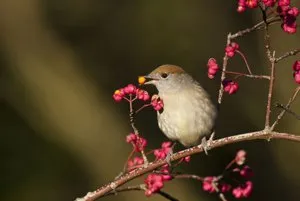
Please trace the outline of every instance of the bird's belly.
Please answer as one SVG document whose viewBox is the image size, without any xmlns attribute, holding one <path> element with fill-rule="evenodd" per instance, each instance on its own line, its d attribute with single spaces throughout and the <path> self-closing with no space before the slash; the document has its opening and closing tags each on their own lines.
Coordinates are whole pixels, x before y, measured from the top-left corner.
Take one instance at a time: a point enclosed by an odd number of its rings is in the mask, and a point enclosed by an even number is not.
<svg viewBox="0 0 300 201">
<path fill-rule="evenodd" d="M 196 145 L 200 140 L 201 136 L 209 134 L 209 131 L 207 131 L 207 125 L 205 125 L 206 121 L 205 117 L 198 115 L 200 111 L 195 111 L 195 108 L 191 110 L 187 110 L 187 108 L 178 108 L 169 112 L 164 111 L 162 114 L 158 114 L 158 120 L 160 128 L 166 136 L 172 140 L 177 140 L 181 142 L 185 146 L 189 146 Z"/>
<path fill-rule="evenodd" d="M 185 146 L 190 146 L 195 145 L 199 143 L 202 137 L 211 134 L 214 124 L 216 115 L 216 111 L 214 106 L 208 99 L 201 97 L 196 96 L 193 98 L 186 98 L 188 94 L 180 93 L 182 94 L 168 94 L 168 96 L 163 96 L 162 98 L 165 104 L 164 109 L 162 113 L 158 113 L 158 123 L 160 128 L 166 136 L 172 140 L 177 140 Z"/>
</svg>

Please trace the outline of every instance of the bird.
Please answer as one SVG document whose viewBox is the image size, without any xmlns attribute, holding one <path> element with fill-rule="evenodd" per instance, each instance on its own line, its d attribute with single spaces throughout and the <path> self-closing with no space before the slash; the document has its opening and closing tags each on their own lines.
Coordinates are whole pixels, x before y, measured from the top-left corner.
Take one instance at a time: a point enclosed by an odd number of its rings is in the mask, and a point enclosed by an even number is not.
<svg viewBox="0 0 300 201">
<path fill-rule="evenodd" d="M 217 110 L 209 95 L 203 87 L 190 75 L 179 66 L 168 64 L 163 65 L 159 66 L 150 73 L 144 76 L 146 79 L 144 84 L 149 85 L 154 85 L 157 89 L 159 98 L 162 99 L 164 104 L 163 111 L 157 111 L 157 117 L 158 125 L 160 129 L 165 135 L 169 139 L 176 142 L 180 142 L 184 147 L 189 147 L 201 144 L 205 147 L 206 137 L 212 135 L 217 116 Z M 203 147 L 206 153 L 207 153 L 206 148 Z"/>
</svg>

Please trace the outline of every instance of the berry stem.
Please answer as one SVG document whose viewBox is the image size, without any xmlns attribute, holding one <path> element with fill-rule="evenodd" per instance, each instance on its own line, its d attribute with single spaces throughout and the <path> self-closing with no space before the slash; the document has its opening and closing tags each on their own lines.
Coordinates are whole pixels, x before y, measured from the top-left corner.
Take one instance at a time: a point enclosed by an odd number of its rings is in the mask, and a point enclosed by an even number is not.
<svg viewBox="0 0 300 201">
<path fill-rule="evenodd" d="M 248 74 L 242 73 L 231 71 L 225 71 L 226 74 L 231 74 L 236 75 L 243 76 L 256 79 L 265 79 L 270 80 L 270 76 L 266 75 L 258 75 Z"/>
<path fill-rule="evenodd" d="M 103 197 L 114 195 L 116 195 L 116 194 L 121 192 L 136 191 L 145 191 L 146 189 L 145 185 L 143 184 L 139 184 L 141 185 L 129 186 L 125 187 L 121 187 L 117 189 L 115 189 L 115 190 L 104 195 Z M 159 192 L 155 192 L 159 195 L 163 197 L 168 200 L 173 201 L 177 201 L 179 200 L 175 198 L 169 194 L 163 191 L 157 191 Z"/>
<path fill-rule="evenodd" d="M 292 96 L 289 100 L 286 106 L 284 106 L 284 108 L 281 112 L 277 117 L 277 118 L 271 127 L 271 129 L 272 131 L 275 127 L 283 117 L 290 107 L 291 105 L 294 101 L 297 96 L 299 91 L 300 91 L 300 87 L 297 87 L 294 92 Z"/>
<path fill-rule="evenodd" d="M 132 98 L 132 94 L 130 94 L 129 97 L 129 114 L 130 124 L 134 132 L 134 134 L 138 136 L 139 134 L 138 130 L 135 125 L 134 120 L 134 116 L 135 112 L 133 108 L 133 102 L 135 99 L 136 98 Z M 145 165 L 149 165 L 147 164 L 149 163 L 147 158 L 144 152 L 144 150 L 141 150 L 141 152 L 144 162 Z"/>
<path fill-rule="evenodd" d="M 275 59 L 275 63 L 276 63 L 290 56 L 293 56 L 299 53 L 300 53 L 300 48 L 298 49 L 297 49 L 287 52 L 281 56 Z"/>
<path fill-rule="evenodd" d="M 241 51 L 237 50 L 235 51 L 241 56 L 244 61 L 248 71 L 251 76 L 252 74 L 251 69 L 245 56 Z"/>
<path fill-rule="evenodd" d="M 135 111 L 135 115 L 136 114 L 145 108 L 152 105 L 151 104 L 150 102 L 149 104 L 145 104 Z"/>
</svg>

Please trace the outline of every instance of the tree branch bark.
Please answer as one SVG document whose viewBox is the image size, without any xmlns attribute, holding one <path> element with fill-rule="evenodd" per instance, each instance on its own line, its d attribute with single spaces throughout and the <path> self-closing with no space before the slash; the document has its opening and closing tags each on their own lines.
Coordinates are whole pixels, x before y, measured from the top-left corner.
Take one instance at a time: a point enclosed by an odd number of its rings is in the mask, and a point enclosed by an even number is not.
<svg viewBox="0 0 300 201">
<path fill-rule="evenodd" d="M 269 141 L 272 139 L 279 139 L 291 141 L 298 142 L 300 143 L 300 136 L 292 134 L 286 133 L 281 133 L 264 129 L 266 130 L 257 131 L 248 133 L 240 134 L 215 140 L 210 143 L 207 148 L 212 149 L 230 144 L 236 143 L 244 141 L 260 140 L 260 139 Z M 148 166 L 139 168 L 131 172 L 126 174 L 114 181 L 102 186 L 96 190 L 92 192 L 88 192 L 83 198 L 78 198 L 74 201 L 93 201 L 109 193 L 118 187 L 142 175 L 152 171 L 163 165 L 168 163 L 167 160 L 159 160 L 154 162 L 149 163 Z M 184 157 L 195 154 L 200 153 L 204 151 L 201 145 L 199 145 L 194 147 L 183 150 L 173 154 L 170 160 L 175 161 Z"/>
</svg>

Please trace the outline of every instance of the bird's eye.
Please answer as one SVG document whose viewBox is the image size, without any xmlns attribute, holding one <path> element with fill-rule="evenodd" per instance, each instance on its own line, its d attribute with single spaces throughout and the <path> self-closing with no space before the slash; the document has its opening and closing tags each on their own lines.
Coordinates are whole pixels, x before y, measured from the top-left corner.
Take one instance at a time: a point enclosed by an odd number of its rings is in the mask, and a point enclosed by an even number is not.
<svg viewBox="0 0 300 201">
<path fill-rule="evenodd" d="M 167 73 L 162 73 L 161 76 L 163 78 L 167 78 L 169 74 Z"/>
</svg>

